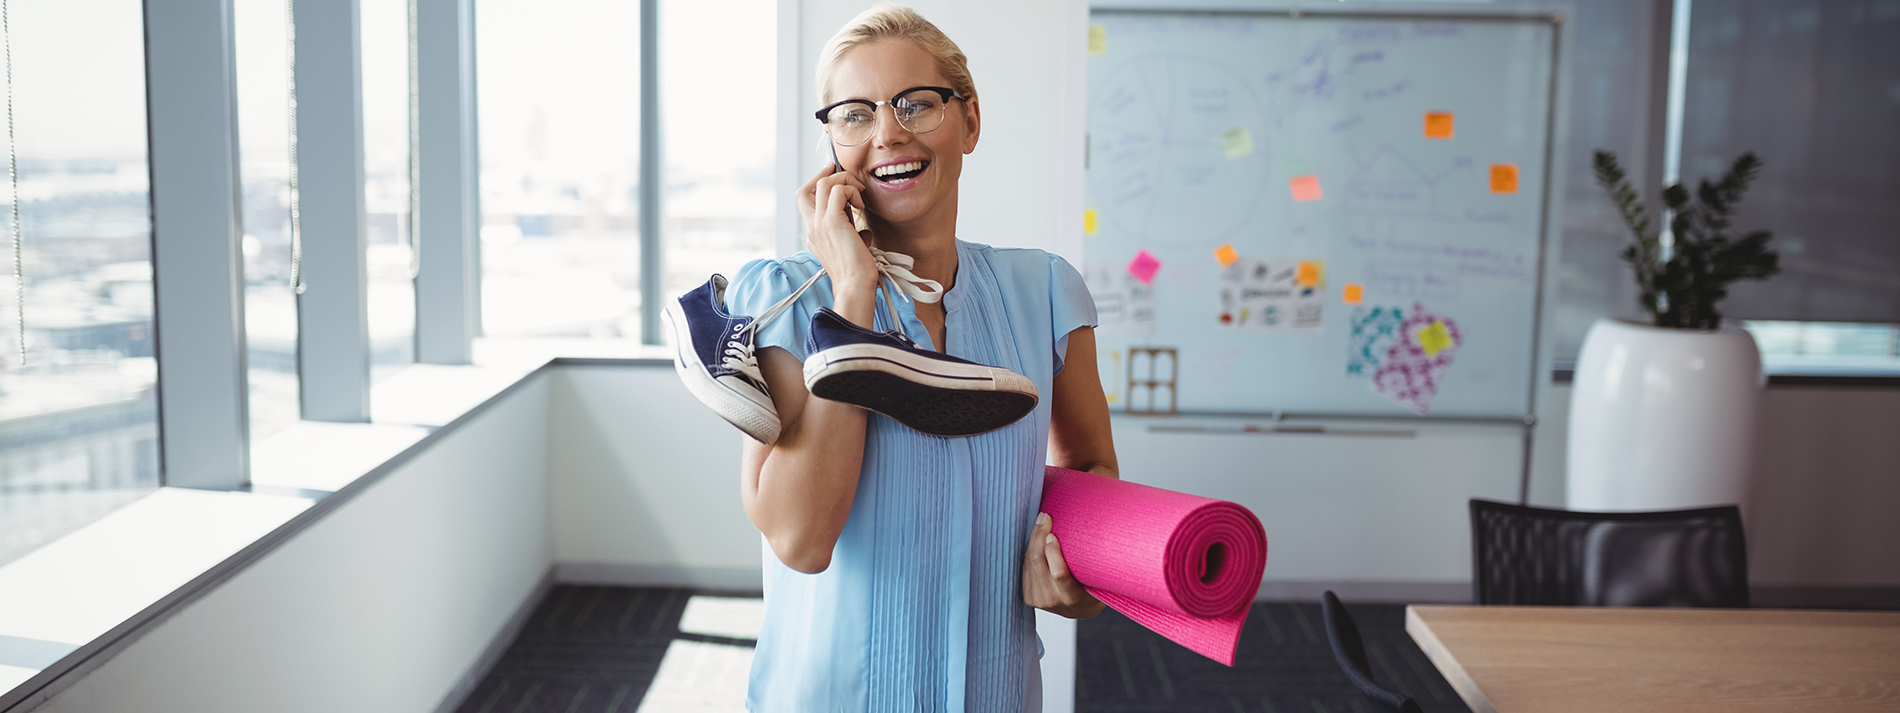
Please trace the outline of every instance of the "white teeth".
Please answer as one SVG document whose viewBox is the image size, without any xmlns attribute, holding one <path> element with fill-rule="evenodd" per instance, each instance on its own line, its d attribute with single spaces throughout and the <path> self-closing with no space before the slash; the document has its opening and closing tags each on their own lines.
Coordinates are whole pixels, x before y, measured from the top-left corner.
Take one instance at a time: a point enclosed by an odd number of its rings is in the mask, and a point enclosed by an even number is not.
<svg viewBox="0 0 1900 713">
<path fill-rule="evenodd" d="M 881 177 L 923 169 L 923 164 L 920 160 L 898 164 L 893 164 L 880 167 L 874 170 L 874 176 Z"/>
</svg>

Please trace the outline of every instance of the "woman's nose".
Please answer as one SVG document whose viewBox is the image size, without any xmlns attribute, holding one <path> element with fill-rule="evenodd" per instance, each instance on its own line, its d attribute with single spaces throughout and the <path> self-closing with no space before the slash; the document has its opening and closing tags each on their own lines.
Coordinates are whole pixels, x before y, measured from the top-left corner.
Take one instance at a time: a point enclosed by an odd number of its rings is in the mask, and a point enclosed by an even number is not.
<svg viewBox="0 0 1900 713">
<path fill-rule="evenodd" d="M 874 137 L 875 142 L 879 147 L 898 145 L 906 142 L 913 134 L 901 125 L 897 118 L 895 107 L 887 104 L 879 108 Z"/>
</svg>

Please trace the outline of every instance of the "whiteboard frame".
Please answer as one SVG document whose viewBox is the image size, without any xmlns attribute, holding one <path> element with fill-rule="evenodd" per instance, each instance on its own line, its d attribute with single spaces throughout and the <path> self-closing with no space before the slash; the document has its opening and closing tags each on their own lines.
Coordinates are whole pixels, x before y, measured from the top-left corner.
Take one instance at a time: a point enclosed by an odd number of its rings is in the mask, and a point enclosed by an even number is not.
<svg viewBox="0 0 1900 713">
<path fill-rule="evenodd" d="M 1567 4 L 1497 6 L 1459 0 L 1448 0 L 1438 5 L 1379 3 L 1360 4 L 1200 0 L 1196 2 L 1167 2 L 1163 0 L 1094 0 L 1089 7 L 1090 16 L 1099 11 L 1132 14 L 1214 14 L 1339 19 L 1444 20 L 1476 22 L 1544 22 L 1552 26 L 1546 116 L 1542 194 L 1539 198 L 1540 221 L 1537 249 L 1535 299 L 1532 319 L 1530 381 L 1522 414 L 1490 416 L 1457 416 L 1277 411 L 1180 411 L 1167 417 L 1261 418 L 1274 420 L 1365 420 L 1511 426 L 1522 429 L 1523 440 L 1519 504 L 1527 503 L 1535 437 L 1541 406 L 1548 403 L 1553 354 L 1552 333 L 1546 326 L 1551 317 L 1553 279 L 1560 257 L 1562 226 L 1562 195 L 1566 153 L 1558 148 L 1568 144 L 1569 75 L 1571 71 L 1566 50 L 1572 25 L 1567 21 L 1574 8 Z M 1124 416 L 1147 415 L 1130 412 Z"/>
<path fill-rule="evenodd" d="M 1549 88 L 1546 110 L 1543 180 L 1544 189 L 1539 198 L 1539 220 L 1532 328 L 1531 379 L 1521 414 L 1447 416 L 1383 413 L 1285 411 L 1182 411 L 1173 415 L 1188 416 L 1288 419 L 1362 419 L 1501 424 L 1534 427 L 1547 387 L 1550 368 L 1550 339 L 1545 324 L 1549 317 L 1552 267 L 1558 252 L 1551 236 L 1561 234 L 1560 165 L 1562 154 L 1556 147 L 1565 140 L 1566 123 L 1559 112 L 1567 107 L 1563 46 L 1567 30 L 1565 8 L 1517 6 L 1479 10 L 1466 6 L 1440 8 L 1390 4 L 1341 6 L 1337 4 L 1309 5 L 1279 3 L 1205 2 L 1166 3 L 1099 0 L 1091 5 L 1090 11 L 1124 14 L 1211 14 L 1328 19 L 1424 19 L 1514 23 L 1545 22 L 1552 26 Z"/>
</svg>

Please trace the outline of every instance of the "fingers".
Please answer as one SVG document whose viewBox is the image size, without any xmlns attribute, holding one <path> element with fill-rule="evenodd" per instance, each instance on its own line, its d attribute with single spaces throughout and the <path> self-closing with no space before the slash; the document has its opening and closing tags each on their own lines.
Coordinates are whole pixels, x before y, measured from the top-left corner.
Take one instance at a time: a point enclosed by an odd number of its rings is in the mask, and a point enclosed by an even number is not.
<svg viewBox="0 0 1900 713">
<path fill-rule="evenodd" d="M 866 188 L 862 181 L 846 173 L 837 173 L 816 178 L 801 188 L 798 197 L 800 209 L 809 223 L 826 219 L 833 210 L 842 211 L 846 203 L 861 208 L 865 207 L 861 194 Z M 845 201 L 841 203 L 832 202 L 827 200 L 840 187 L 849 188 L 851 192 Z"/>
<path fill-rule="evenodd" d="M 1058 539 L 1054 534 L 1050 532 L 1045 539 L 1044 554 L 1050 574 L 1059 587 L 1066 590 L 1075 586 L 1073 578 L 1062 553 Z"/>
<path fill-rule="evenodd" d="M 836 171 L 835 167 L 827 163 L 820 171 L 798 189 L 796 196 L 801 211 L 809 219 L 816 209 L 816 197 L 818 184 L 822 179 Z"/>
<path fill-rule="evenodd" d="M 1039 571 L 1046 569 L 1045 558 L 1045 540 L 1052 525 L 1047 513 L 1039 515 L 1028 539 L 1025 556 L 1025 571 Z"/>
<path fill-rule="evenodd" d="M 826 223 L 841 223 L 851 235 L 856 236 L 858 232 L 846 209 L 847 205 L 862 208 L 862 201 L 857 188 L 842 184 L 837 184 L 830 187 L 824 209 L 820 214 L 820 220 Z"/>
</svg>

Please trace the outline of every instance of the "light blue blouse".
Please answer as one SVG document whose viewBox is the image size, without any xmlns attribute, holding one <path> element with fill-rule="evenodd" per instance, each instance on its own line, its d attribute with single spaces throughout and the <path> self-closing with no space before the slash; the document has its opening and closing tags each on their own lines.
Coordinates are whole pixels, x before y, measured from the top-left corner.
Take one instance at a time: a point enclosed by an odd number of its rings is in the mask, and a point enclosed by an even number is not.
<svg viewBox="0 0 1900 713">
<path fill-rule="evenodd" d="M 999 248 L 958 241 L 959 264 L 953 287 L 944 294 L 947 354 L 1010 369 L 1034 381 L 1041 399 L 1032 415 L 998 431 L 965 438 L 942 438 L 923 434 L 875 413 L 869 415 L 862 470 L 850 513 L 827 570 L 811 576 L 789 569 L 764 547 L 765 617 L 751 673 L 747 707 L 755 713 L 880 713 L 891 711 L 1039 712 L 1040 678 L 1034 611 L 1022 602 L 1020 575 L 1026 541 L 1038 512 L 1051 414 L 1052 384 L 1071 330 L 1096 324 L 1095 306 L 1078 272 L 1062 258 L 1037 250 Z M 759 315 L 822 268 L 814 254 L 803 252 L 782 260 L 759 260 L 745 265 L 729 288 L 726 307 L 734 314 Z M 825 277 L 785 314 L 759 332 L 758 345 L 782 347 L 802 361 L 808 355 L 810 318 L 833 299 Z M 925 348 L 934 348 L 911 303 L 899 297 L 898 317 L 906 333 Z M 880 296 L 877 329 L 890 329 L 891 315 Z"/>
</svg>

